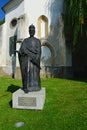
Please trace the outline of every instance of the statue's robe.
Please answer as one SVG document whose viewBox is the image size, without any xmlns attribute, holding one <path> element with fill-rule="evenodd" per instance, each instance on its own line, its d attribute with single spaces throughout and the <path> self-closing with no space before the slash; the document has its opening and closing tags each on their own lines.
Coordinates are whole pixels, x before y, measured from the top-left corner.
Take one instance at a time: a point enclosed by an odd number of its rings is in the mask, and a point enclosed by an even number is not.
<svg viewBox="0 0 87 130">
<path fill-rule="evenodd" d="M 23 40 L 25 41 L 23 41 L 19 50 L 19 60 L 21 72 L 22 77 L 23 89 L 25 91 L 36 91 L 40 90 L 41 86 L 40 85 L 40 65 L 41 49 L 41 44 L 40 40 L 34 37 L 30 37 L 25 39 Z"/>
</svg>

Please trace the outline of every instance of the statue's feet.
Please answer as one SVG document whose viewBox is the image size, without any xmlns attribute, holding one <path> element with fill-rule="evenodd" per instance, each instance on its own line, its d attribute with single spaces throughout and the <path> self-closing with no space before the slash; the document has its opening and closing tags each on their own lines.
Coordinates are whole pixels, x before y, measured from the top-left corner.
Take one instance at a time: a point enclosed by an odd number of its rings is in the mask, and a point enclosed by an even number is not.
<svg viewBox="0 0 87 130">
<path fill-rule="evenodd" d="M 41 88 L 39 87 L 29 87 L 28 90 L 30 92 L 36 91 L 40 91 Z"/>
<path fill-rule="evenodd" d="M 23 91 L 26 93 L 30 92 L 26 89 L 26 90 Z"/>
<path fill-rule="evenodd" d="M 25 89 L 23 88 L 21 89 L 25 92 L 23 93 L 28 93 L 29 92 L 28 89 Z"/>
<path fill-rule="evenodd" d="M 22 88 L 22 89 L 25 93 L 37 91 L 40 91 L 41 88 L 39 87 L 29 87 L 28 89 L 26 88 Z"/>
</svg>

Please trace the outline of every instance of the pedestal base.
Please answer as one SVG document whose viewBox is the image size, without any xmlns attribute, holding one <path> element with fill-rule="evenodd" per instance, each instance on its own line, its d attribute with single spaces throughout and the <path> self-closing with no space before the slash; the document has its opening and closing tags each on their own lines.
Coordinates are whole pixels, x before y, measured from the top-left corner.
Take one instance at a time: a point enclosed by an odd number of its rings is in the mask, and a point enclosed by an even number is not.
<svg viewBox="0 0 87 130">
<path fill-rule="evenodd" d="M 24 109 L 33 109 L 42 110 L 44 106 L 46 94 L 45 96 L 45 88 L 43 88 L 39 91 L 33 92 L 26 93 L 28 94 L 24 93 L 25 92 L 21 89 L 20 89 L 13 93 L 12 98 L 12 106 L 13 108 Z"/>
</svg>

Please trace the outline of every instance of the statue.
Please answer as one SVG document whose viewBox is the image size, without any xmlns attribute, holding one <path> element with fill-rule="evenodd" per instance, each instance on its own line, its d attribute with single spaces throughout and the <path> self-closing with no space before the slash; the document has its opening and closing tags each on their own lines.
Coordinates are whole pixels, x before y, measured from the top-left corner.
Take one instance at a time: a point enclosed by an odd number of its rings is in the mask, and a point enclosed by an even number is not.
<svg viewBox="0 0 87 130">
<path fill-rule="evenodd" d="M 18 52 L 18 54 L 20 66 L 21 71 L 22 79 L 23 88 L 22 88 L 24 91 L 26 93 L 34 91 L 39 91 L 41 89 L 40 82 L 40 65 L 41 49 L 41 44 L 40 40 L 34 37 L 35 31 L 35 29 L 34 25 L 30 25 L 29 27 L 29 31 L 30 37 L 29 37 L 25 39 L 24 39 Z"/>
</svg>

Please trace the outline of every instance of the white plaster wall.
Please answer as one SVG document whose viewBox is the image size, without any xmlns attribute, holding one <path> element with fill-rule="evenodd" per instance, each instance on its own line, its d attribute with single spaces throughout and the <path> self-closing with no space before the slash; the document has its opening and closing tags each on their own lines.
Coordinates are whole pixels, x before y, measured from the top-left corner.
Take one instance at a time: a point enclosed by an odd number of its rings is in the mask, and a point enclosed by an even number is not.
<svg viewBox="0 0 87 130">
<path fill-rule="evenodd" d="M 25 13 L 27 13 L 29 17 L 29 23 L 32 24 L 32 23 L 36 25 L 37 28 L 37 19 L 40 17 L 38 16 L 44 15 L 48 17 L 49 21 L 49 26 L 52 24 L 54 27 L 56 25 L 58 17 L 58 14 L 63 13 L 63 1 L 65 0 L 36 0 L 38 1 L 32 0 L 25 0 L 25 7 L 24 5 L 25 9 Z"/>
<path fill-rule="evenodd" d="M 3 29 L 3 25 L 0 25 L 0 56 L 1 54 L 2 42 L 2 35 Z"/>
<path fill-rule="evenodd" d="M 14 4 L 13 9 L 12 11 L 7 13 L 5 19 L 6 19 L 6 23 L 7 27 L 8 36 L 12 36 L 16 33 L 15 30 L 16 32 L 16 27 L 12 29 L 11 27 L 10 29 L 10 22 L 11 22 L 13 18 L 19 18 L 19 16 L 24 14 L 24 1 L 18 5 L 17 6 L 16 8 Z M 17 1 L 16 0 L 16 2 L 17 2 Z M 14 9 L 14 7 L 15 7 L 15 8 Z"/>
<path fill-rule="evenodd" d="M 17 35 L 17 25 L 16 27 L 12 29 L 10 26 L 10 24 L 12 20 L 12 19 L 17 18 L 19 18 L 19 16 L 24 14 L 24 1 L 22 0 L 17 1 L 19 0 L 17 0 L 15 0 L 10 3 L 9 4 L 9 5 L 5 7 L 6 14 L 5 15 L 5 24 L 3 26 L 2 41 L 2 50 L 1 48 L 2 53 L 1 54 L 0 65 L 5 73 L 10 74 L 12 73 L 12 57 L 9 56 L 9 37 L 14 36 L 16 33 Z"/>
<path fill-rule="evenodd" d="M 2 32 L 1 39 L 2 37 L 1 43 L 2 41 L 1 45 L 2 43 L 1 48 L 0 61 L 0 66 L 6 66 L 6 47 L 7 49 L 6 44 L 6 25 L 5 22 L 2 26 Z"/>
<path fill-rule="evenodd" d="M 65 39 L 63 33 L 63 29 L 64 25 L 62 17 L 63 9 L 63 4 L 64 0 L 29 0 L 13 0 L 9 6 L 5 8 L 6 12 L 5 23 L 4 28 L 4 32 L 7 32 L 3 34 L 4 39 L 3 40 L 3 49 L 5 53 L 3 53 L 4 61 L 3 63 L 7 66 L 10 66 L 11 69 L 11 64 L 12 60 L 10 56 L 9 55 L 9 37 L 13 36 L 13 35 L 17 34 L 17 26 L 13 29 L 10 28 L 10 23 L 13 18 L 18 18 L 22 15 L 26 14 L 26 19 L 27 19 L 25 23 L 26 27 L 25 26 L 24 32 L 26 35 L 27 38 L 29 36 L 28 31 L 28 29 L 29 25 L 34 24 L 36 28 L 36 32 L 35 36 L 37 37 L 37 25 L 38 19 L 41 15 L 45 15 L 48 19 L 48 38 L 47 38 L 41 41 L 45 41 L 44 40 L 51 45 L 54 51 L 54 62 L 55 62 L 54 66 L 71 66 L 71 62 L 67 62 L 69 63 L 67 64 L 66 50 Z M 49 58 L 50 54 L 50 52 L 48 53 L 48 48 L 46 54 L 49 56 L 46 55 L 46 59 L 44 59 L 45 63 L 48 58 Z M 48 62 L 46 64 L 50 66 Z M 21 27 L 23 28 L 22 25 Z M 70 57 L 69 55 L 68 58 Z M 17 65 L 18 67 L 18 64 Z"/>
<path fill-rule="evenodd" d="M 25 4 L 24 8 L 25 6 L 24 10 L 25 8 L 25 12 L 28 16 L 29 20 L 28 26 L 32 24 L 34 24 L 36 28 L 36 32 L 35 36 L 37 36 L 37 22 L 38 18 L 42 15 L 44 15 L 48 17 L 48 13 L 46 12 L 44 6 L 45 8 L 46 0 L 36 0 L 38 1 L 32 0 L 25 0 Z"/>
<path fill-rule="evenodd" d="M 3 25 L 0 25 L 0 67 L 2 63 L 2 41 L 3 29 Z"/>
<path fill-rule="evenodd" d="M 6 63 L 9 67 L 10 66 L 12 61 L 10 60 L 12 60 L 10 56 L 9 55 L 9 37 L 13 36 L 17 34 L 17 26 L 13 28 L 10 27 L 10 22 L 11 24 L 12 19 L 17 18 L 19 18 L 20 15 L 24 14 L 24 1 L 20 2 L 22 3 L 17 4 L 18 1 L 16 0 L 14 4 L 10 5 L 10 9 L 12 10 L 7 11 L 6 16 L 5 14 L 5 19 L 6 23 L 5 23 L 7 27 L 6 30 Z"/>
</svg>

